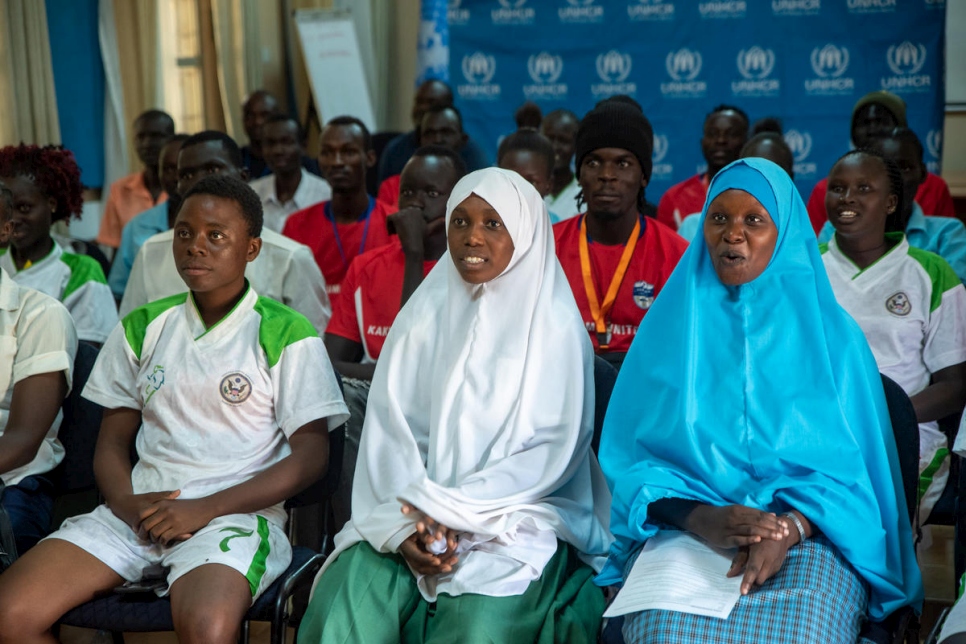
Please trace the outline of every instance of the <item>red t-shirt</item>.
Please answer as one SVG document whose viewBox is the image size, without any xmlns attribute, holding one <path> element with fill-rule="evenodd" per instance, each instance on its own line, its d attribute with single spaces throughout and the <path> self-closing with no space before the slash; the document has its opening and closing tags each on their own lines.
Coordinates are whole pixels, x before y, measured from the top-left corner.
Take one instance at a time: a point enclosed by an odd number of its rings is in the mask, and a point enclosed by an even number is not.
<svg viewBox="0 0 966 644">
<path fill-rule="evenodd" d="M 398 209 L 398 205 L 400 190 L 401 175 L 393 175 L 382 181 L 378 190 L 377 199 L 390 206 L 395 209 Z"/>
<path fill-rule="evenodd" d="M 608 352 L 627 352 L 640 324 L 648 309 L 661 290 L 688 246 L 688 242 L 660 222 L 643 217 L 644 227 L 608 318 L 612 335 Z M 554 224 L 554 231 L 557 256 L 567 277 L 595 349 L 599 353 L 597 334 L 584 285 L 580 263 L 579 244 L 580 226 L 585 214 Z M 625 245 L 605 245 L 590 241 L 588 247 L 598 300 L 602 304 L 612 278 L 615 273 Z"/>
<path fill-rule="evenodd" d="M 405 268 L 405 257 L 399 239 L 394 236 L 388 245 L 367 252 L 354 259 L 342 283 L 342 290 L 339 305 L 333 309 L 333 316 L 325 332 L 362 344 L 367 360 L 376 361 L 384 344 L 386 336 L 400 308 Z M 436 264 L 436 260 L 423 262 L 423 272 L 424 278 Z"/>
<path fill-rule="evenodd" d="M 915 199 L 922 209 L 925 215 L 956 217 L 955 209 L 953 200 L 947 184 L 941 177 L 932 173 L 928 173 L 917 191 Z M 814 187 L 807 204 L 808 214 L 814 230 L 818 234 L 828 219 L 825 205 L 828 178 L 823 178 Z"/>
<path fill-rule="evenodd" d="M 685 217 L 691 214 L 701 212 L 705 203 L 709 181 L 706 174 L 699 174 L 672 186 L 666 191 L 660 200 L 657 209 L 657 220 L 676 231 Z"/>
<path fill-rule="evenodd" d="M 393 208 L 370 197 L 370 209 L 367 217 L 349 224 L 336 223 L 326 215 L 330 202 L 323 202 L 293 213 L 286 221 L 283 231 L 284 235 L 309 247 L 326 281 L 326 288 L 335 311 L 342 282 L 352 260 L 363 252 L 381 247 L 389 243 L 390 239 L 386 224 L 386 216 L 394 212 Z"/>
</svg>

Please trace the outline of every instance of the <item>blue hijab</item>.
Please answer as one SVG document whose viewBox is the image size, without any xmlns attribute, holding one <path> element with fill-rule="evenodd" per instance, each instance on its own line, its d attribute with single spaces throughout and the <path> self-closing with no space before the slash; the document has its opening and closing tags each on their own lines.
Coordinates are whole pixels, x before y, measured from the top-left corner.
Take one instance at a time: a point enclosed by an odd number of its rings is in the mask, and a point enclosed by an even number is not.
<svg viewBox="0 0 966 644">
<path fill-rule="evenodd" d="M 771 263 L 757 279 L 740 286 L 724 286 L 715 273 L 703 235 L 697 235 L 647 314 L 623 365 L 605 418 L 599 459 L 613 493 L 611 529 L 616 539 L 607 564 L 597 581 L 602 585 L 621 582 L 626 559 L 660 528 L 647 516 L 649 503 L 672 496 L 717 505 L 740 504 L 776 513 L 797 509 L 822 531 L 871 587 L 869 615 L 879 621 L 900 606 L 922 602 L 923 588 L 915 556 L 894 439 L 877 366 L 860 328 L 835 301 L 801 197 L 786 173 L 774 163 L 752 157 L 734 162 L 719 172 L 710 185 L 702 221 L 712 200 L 728 189 L 741 189 L 754 196 L 770 213 L 779 231 Z"/>
</svg>

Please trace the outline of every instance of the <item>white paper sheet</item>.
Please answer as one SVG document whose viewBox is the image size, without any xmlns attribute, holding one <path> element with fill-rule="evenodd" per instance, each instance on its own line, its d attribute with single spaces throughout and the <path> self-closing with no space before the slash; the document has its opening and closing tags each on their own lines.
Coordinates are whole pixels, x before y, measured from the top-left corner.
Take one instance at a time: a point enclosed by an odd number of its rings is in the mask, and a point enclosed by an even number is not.
<svg viewBox="0 0 966 644">
<path fill-rule="evenodd" d="M 643 610 L 658 609 L 669 610 L 726 619 L 740 597 L 741 575 L 731 578 L 725 577 L 738 550 L 716 550 L 688 533 L 679 531 L 662 531 L 648 540 L 634 564 L 620 592 L 603 616 L 614 617 Z"/>
</svg>

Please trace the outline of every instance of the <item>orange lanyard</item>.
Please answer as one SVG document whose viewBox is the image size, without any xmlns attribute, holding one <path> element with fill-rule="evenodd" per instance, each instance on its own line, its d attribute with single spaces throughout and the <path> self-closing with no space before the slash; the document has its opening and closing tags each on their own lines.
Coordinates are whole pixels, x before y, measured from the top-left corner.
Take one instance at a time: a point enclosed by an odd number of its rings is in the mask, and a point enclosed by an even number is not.
<svg viewBox="0 0 966 644">
<path fill-rule="evenodd" d="M 606 319 L 613 306 L 618 292 L 629 265 L 640 234 L 641 222 L 638 218 L 627 242 L 609 286 L 602 305 L 599 303 L 593 278 L 587 239 L 586 218 L 584 214 L 580 227 L 579 252 L 584 285 L 592 316 L 594 320 L 600 349 L 605 350 L 609 347 L 611 335 Z"/>
</svg>

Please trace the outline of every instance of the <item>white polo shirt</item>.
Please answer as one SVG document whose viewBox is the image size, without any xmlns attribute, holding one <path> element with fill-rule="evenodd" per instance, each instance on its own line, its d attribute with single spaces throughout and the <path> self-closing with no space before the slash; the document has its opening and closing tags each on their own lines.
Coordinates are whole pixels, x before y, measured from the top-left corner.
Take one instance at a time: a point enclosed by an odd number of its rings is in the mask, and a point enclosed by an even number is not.
<svg viewBox="0 0 966 644">
<path fill-rule="evenodd" d="M 6 429 L 15 385 L 28 377 L 45 373 L 63 372 L 69 389 L 71 384 L 73 364 L 78 342 L 73 320 L 65 307 L 55 299 L 38 291 L 18 285 L 5 270 L 0 269 L 0 437 Z M 62 411 L 58 409 L 57 415 L 32 461 L 25 465 L 0 474 L 6 485 L 15 485 L 25 477 L 52 471 L 64 458 L 64 449 L 56 437 L 62 420 Z"/>
<path fill-rule="evenodd" d="M 277 198 L 275 179 L 274 174 L 252 180 L 249 184 L 258 195 L 262 203 L 263 209 L 264 227 L 277 233 L 281 233 L 288 216 L 297 211 L 331 199 L 331 188 L 325 180 L 309 172 L 302 168 L 300 182 L 293 196 L 289 201 L 283 203 Z"/>
<path fill-rule="evenodd" d="M 259 256 L 247 265 L 245 276 L 257 292 L 291 307 L 308 318 L 319 334 L 323 334 L 331 316 L 331 306 L 325 286 L 325 281 L 310 249 L 303 245 L 268 229 L 262 229 L 262 246 Z M 120 306 L 120 315 L 125 316 L 139 306 L 188 290 L 177 271 L 172 250 L 173 229 L 151 236 L 142 246 L 135 260 Z"/>
<path fill-rule="evenodd" d="M 103 347 L 82 395 L 106 408 L 140 409 L 143 422 L 135 440 L 139 459 L 131 474 L 134 493 L 181 489 L 180 499 L 201 498 L 244 482 L 291 453 L 287 438 L 308 422 L 328 418 L 330 431 L 343 423 L 349 416 L 321 338 L 305 317 L 271 299 L 258 296 L 251 287 L 226 317 L 207 330 L 188 293 L 175 295 L 138 308 L 122 320 Z M 285 516 L 281 503 L 264 513 L 268 519 L 283 525 Z"/>
<path fill-rule="evenodd" d="M 9 252 L 5 248 L 0 256 L 0 266 L 19 284 L 42 292 L 62 302 L 74 319 L 78 339 L 96 343 L 103 343 L 118 321 L 117 307 L 100 264 L 89 256 L 66 252 L 55 242 L 47 256 L 28 267 L 18 271 Z"/>
</svg>

